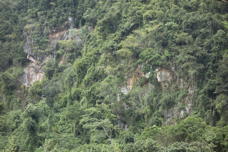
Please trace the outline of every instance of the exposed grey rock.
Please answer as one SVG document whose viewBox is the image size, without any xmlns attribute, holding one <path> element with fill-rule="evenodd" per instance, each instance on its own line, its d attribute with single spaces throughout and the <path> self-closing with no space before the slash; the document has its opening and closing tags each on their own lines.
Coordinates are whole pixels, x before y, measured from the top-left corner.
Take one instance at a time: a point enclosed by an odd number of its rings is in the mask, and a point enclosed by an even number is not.
<svg viewBox="0 0 228 152">
<path fill-rule="evenodd" d="M 44 73 L 39 65 L 35 63 L 31 63 L 24 69 L 24 73 L 22 77 L 22 83 L 27 87 L 31 86 L 34 82 L 39 81 L 41 81 L 44 77 Z"/>
<path fill-rule="evenodd" d="M 172 72 L 170 70 L 162 68 L 159 68 L 155 70 L 156 74 L 157 74 L 157 78 L 158 82 L 163 82 L 168 81 L 169 82 L 173 79 Z"/>
<path fill-rule="evenodd" d="M 73 17 L 70 17 L 69 15 L 68 20 L 70 27 L 70 29 L 74 28 L 74 23 L 73 19 L 74 21 Z"/>
<path fill-rule="evenodd" d="M 24 31 L 24 35 L 26 40 L 24 46 L 24 51 L 27 55 L 27 58 L 30 62 L 27 67 L 25 67 L 23 76 L 21 77 L 22 84 L 28 87 L 32 85 L 35 81 L 40 81 L 44 78 L 45 74 L 44 75 L 43 67 L 51 58 L 55 58 L 56 50 L 57 45 L 59 41 L 64 40 L 72 40 L 76 43 L 74 44 L 79 46 L 83 44 L 81 33 L 81 29 L 73 29 L 73 18 L 69 17 L 69 22 L 71 26 L 71 29 L 67 30 L 65 30 L 53 33 L 48 36 L 49 41 L 48 48 L 49 52 L 45 53 L 37 53 L 35 47 L 34 49 L 34 44 L 31 34 L 32 36 L 32 29 Z M 60 64 L 62 64 L 66 61 L 65 56 L 63 56 L 61 62 L 60 60 Z M 33 28 L 32 26 L 29 28 Z"/>
<path fill-rule="evenodd" d="M 145 78 L 149 78 L 151 73 L 152 72 L 149 72 L 145 74 Z"/>
<path fill-rule="evenodd" d="M 120 91 L 124 94 L 127 95 L 130 91 L 132 89 L 128 89 L 130 88 L 123 86 L 125 87 L 121 87 Z"/>
</svg>

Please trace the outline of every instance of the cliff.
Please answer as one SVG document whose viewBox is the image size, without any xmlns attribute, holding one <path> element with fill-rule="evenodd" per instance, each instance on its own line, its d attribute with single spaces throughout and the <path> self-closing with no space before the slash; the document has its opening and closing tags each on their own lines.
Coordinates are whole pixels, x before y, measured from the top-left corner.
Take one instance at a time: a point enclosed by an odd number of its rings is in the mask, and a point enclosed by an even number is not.
<svg viewBox="0 0 228 152">
<path fill-rule="evenodd" d="M 173 0 L 168 1 L 156 0 L 67 0 L 63 1 L 57 0 L 17 0 L 13 1 L 0 0 L 0 151 L 29 152 L 65 152 L 102 152 L 227 152 L 228 126 L 228 68 L 227 33 L 228 29 L 227 16 L 227 2 L 214 0 L 185 0 L 181 1 Z"/>
</svg>

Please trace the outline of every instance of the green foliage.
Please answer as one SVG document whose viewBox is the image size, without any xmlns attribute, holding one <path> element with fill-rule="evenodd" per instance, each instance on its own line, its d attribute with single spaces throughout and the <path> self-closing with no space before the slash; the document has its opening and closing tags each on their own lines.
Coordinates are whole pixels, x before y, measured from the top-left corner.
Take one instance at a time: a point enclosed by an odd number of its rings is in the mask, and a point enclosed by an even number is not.
<svg viewBox="0 0 228 152">
<path fill-rule="evenodd" d="M 51 59 L 53 60 L 49 60 L 44 69 L 46 75 L 48 79 L 51 79 L 53 76 L 55 72 L 57 67 L 55 66 L 57 66 L 56 63 L 55 59 Z"/>
<path fill-rule="evenodd" d="M 17 16 L 17 12 L 15 12 L 15 8 L 17 7 L 18 0 L 17 2 L 13 1 L 7 1 L 3 0 L 1 1 L 0 2 L 0 49 L 0 57 L 1 55 L 0 62 L 0 71 L 2 71 L 13 65 L 23 64 L 24 62 L 24 54 L 22 48 L 23 47 L 22 40 L 21 24 L 19 20 L 19 16 Z"/>
<path fill-rule="evenodd" d="M 105 139 L 107 139 L 111 140 L 112 137 L 115 129 L 112 123 L 113 122 L 115 117 L 110 111 L 106 105 L 101 105 L 96 108 L 94 107 L 86 109 L 84 115 L 82 115 L 82 119 L 81 119 L 79 124 L 81 125 L 83 129 L 87 130 L 87 134 L 89 134 L 90 138 L 90 142 L 95 143 L 100 143 L 104 142 Z"/>
<path fill-rule="evenodd" d="M 0 0 L 0 151 L 11 151 L 20 152 L 24 151 L 77 152 L 168 152 L 227 152 L 228 132 L 227 128 L 228 120 L 227 103 L 228 83 L 227 24 L 227 9 L 225 1 L 200 0 L 165 1 L 159 0 L 64 0 L 14 0 Z M 23 45 L 27 54 L 40 61 L 28 65 L 38 64 L 45 73 L 46 78 L 27 88 L 21 82 L 23 70 L 27 65 L 23 49 Z M 158 81 L 159 70 L 170 74 L 171 80 Z M 50 36 L 63 32 L 68 35 L 69 39 L 59 38 L 50 40 Z M 46 63 L 45 58 L 51 58 Z"/>
<path fill-rule="evenodd" d="M 59 43 L 60 48 L 62 48 L 67 51 L 73 49 L 75 44 L 74 45 L 74 41 L 72 40 L 61 40 L 57 43 Z"/>
<path fill-rule="evenodd" d="M 121 57 L 126 58 L 130 58 L 132 56 L 132 52 L 128 49 L 121 49 L 116 52 L 118 56 L 119 55 Z"/>
<path fill-rule="evenodd" d="M 201 143 L 195 142 L 188 144 L 190 143 L 179 142 L 177 143 L 175 143 L 171 145 L 163 151 L 172 152 L 200 152 L 198 151 L 205 152 L 213 152 L 213 149 L 210 147 L 212 146 L 204 143 Z"/>
<path fill-rule="evenodd" d="M 203 133 L 205 132 L 206 126 L 205 122 L 200 118 L 194 117 L 190 117 L 184 120 L 172 129 L 171 128 L 172 136 L 174 136 L 177 141 L 184 141 L 189 142 L 193 141 L 200 140 L 200 137 L 201 139 Z"/>
<path fill-rule="evenodd" d="M 160 148 L 154 140 L 150 139 L 145 139 L 147 140 L 139 140 L 137 141 L 133 144 L 128 144 L 125 146 L 123 151 L 126 152 L 147 152 L 156 151 L 160 151 Z"/>
</svg>

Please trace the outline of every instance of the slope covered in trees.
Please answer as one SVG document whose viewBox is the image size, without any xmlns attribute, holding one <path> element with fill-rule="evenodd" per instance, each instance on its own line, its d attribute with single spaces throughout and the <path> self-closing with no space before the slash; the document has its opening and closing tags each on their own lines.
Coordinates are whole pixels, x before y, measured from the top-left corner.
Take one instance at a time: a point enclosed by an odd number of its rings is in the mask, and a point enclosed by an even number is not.
<svg viewBox="0 0 228 152">
<path fill-rule="evenodd" d="M 226 152 L 228 148 L 228 42 L 227 36 L 228 26 L 228 2 L 215 0 L 116 0 L 0 0 L 0 151 L 13 152 L 70 152 L 173 152 Z"/>
</svg>

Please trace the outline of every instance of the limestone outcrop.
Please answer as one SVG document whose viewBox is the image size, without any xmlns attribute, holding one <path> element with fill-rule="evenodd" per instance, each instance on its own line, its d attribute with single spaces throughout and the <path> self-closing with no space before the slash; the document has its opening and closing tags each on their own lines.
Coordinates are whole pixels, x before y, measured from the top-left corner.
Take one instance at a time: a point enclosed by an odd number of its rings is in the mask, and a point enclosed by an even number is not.
<svg viewBox="0 0 228 152">
<path fill-rule="evenodd" d="M 72 26 L 69 26 L 72 28 L 68 29 L 62 30 L 59 31 L 55 30 L 47 36 L 48 40 L 48 42 L 47 46 L 45 50 L 41 50 L 37 49 L 36 45 L 33 37 L 35 29 L 36 31 L 37 29 L 37 25 L 33 25 L 31 24 L 27 25 L 24 31 L 25 42 L 24 47 L 24 51 L 27 55 L 27 58 L 29 62 L 27 66 L 24 68 L 24 72 L 21 78 L 21 80 L 22 84 L 28 87 L 32 85 L 34 82 L 43 80 L 44 76 L 45 78 L 44 68 L 43 68 L 48 61 L 53 58 L 56 58 L 56 53 L 57 47 L 59 42 L 64 41 L 73 41 L 74 45 L 81 46 L 83 43 L 81 33 L 81 29 L 77 29 Z M 60 61 L 60 65 L 65 63 L 66 58 L 65 54 L 63 54 Z M 69 22 L 72 21 L 72 18 L 69 18 Z"/>
</svg>

